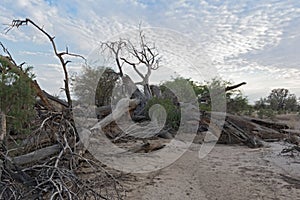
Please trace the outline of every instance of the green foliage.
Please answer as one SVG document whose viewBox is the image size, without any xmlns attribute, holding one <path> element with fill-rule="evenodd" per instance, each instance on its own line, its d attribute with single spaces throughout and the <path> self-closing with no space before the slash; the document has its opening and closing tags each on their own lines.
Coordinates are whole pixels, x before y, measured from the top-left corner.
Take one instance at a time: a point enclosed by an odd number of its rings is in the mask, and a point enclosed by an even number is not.
<svg viewBox="0 0 300 200">
<path fill-rule="evenodd" d="M 112 69 L 110 68 L 106 68 L 99 80 L 98 83 L 95 96 L 95 101 L 97 106 L 109 105 L 111 103 L 111 99 L 113 91 L 115 85 L 117 80 L 119 79 L 119 75 Z"/>
<path fill-rule="evenodd" d="M 257 110 L 262 109 L 266 109 L 268 107 L 267 103 L 268 105 L 266 98 L 260 98 L 259 100 L 255 102 L 254 108 Z"/>
<path fill-rule="evenodd" d="M 95 104 L 98 106 L 107 105 L 110 103 L 110 99 L 115 82 L 119 77 L 112 69 L 108 68 L 100 68 L 94 69 L 90 67 L 84 66 L 82 74 L 73 78 L 72 86 L 73 84 L 73 90 L 76 96 L 80 102 L 84 102 L 92 105 Z M 94 94 L 95 99 L 91 98 Z M 96 89 L 96 94 L 95 92 Z"/>
<path fill-rule="evenodd" d="M 230 85 L 232 85 L 233 84 L 229 81 L 222 80 L 222 79 L 217 77 L 209 81 L 207 81 L 202 85 L 197 84 L 195 87 L 200 100 L 200 109 L 206 111 L 210 111 L 212 108 L 212 99 L 211 99 L 213 96 L 214 107 L 215 105 L 215 110 L 219 109 L 222 110 L 222 105 L 226 104 L 227 108 L 226 107 L 227 112 L 234 113 L 244 113 L 246 112 L 249 113 L 250 109 L 251 111 L 248 101 L 247 97 L 244 96 L 240 90 L 232 90 L 225 92 L 225 88 Z"/>
<path fill-rule="evenodd" d="M 173 103 L 170 99 L 165 99 L 154 97 L 147 102 L 146 108 L 146 112 L 149 118 L 149 110 L 153 105 L 158 104 L 164 107 L 165 110 L 167 115 L 166 120 L 166 125 L 167 127 L 171 127 L 172 129 L 177 130 L 180 124 L 181 114 L 180 108 Z"/>
<path fill-rule="evenodd" d="M 166 90 L 171 90 L 171 91 L 176 97 L 180 102 L 189 102 L 196 101 L 197 93 L 199 89 L 196 84 L 196 83 L 190 80 L 191 79 L 186 79 L 182 77 L 177 77 L 170 81 L 166 81 L 166 82 L 162 84 L 161 89 L 162 94 L 163 94 L 169 91 Z"/>
<path fill-rule="evenodd" d="M 240 90 L 233 90 L 225 92 L 225 88 L 233 83 L 229 81 L 221 80 L 223 79 L 217 77 L 209 81 L 204 82 L 204 84 L 201 84 L 191 80 L 192 79 L 186 79 L 181 77 L 177 77 L 172 80 L 165 83 L 162 85 L 171 88 L 177 88 L 173 90 L 181 96 L 184 97 L 183 100 L 179 99 L 179 101 L 187 100 L 191 101 L 196 96 L 199 101 L 199 109 L 203 111 L 211 111 L 212 107 L 212 101 L 211 97 L 213 97 L 214 110 L 220 110 L 220 111 L 224 110 L 223 106 L 227 105 L 227 112 L 234 113 L 252 113 L 252 108 L 248 103 L 248 99 L 242 94 Z M 162 93 L 164 92 L 164 88 L 162 88 Z M 191 87 L 192 91 L 188 89 L 186 89 Z"/>
<path fill-rule="evenodd" d="M 298 111 L 298 106 L 297 99 L 296 95 L 290 93 L 288 89 L 280 88 L 276 89 L 273 89 L 270 93 L 267 98 L 262 98 L 259 100 L 255 102 L 255 109 L 257 110 L 266 109 L 270 109 L 278 113 L 279 114 L 284 114 L 288 112 L 294 112 Z"/>
<path fill-rule="evenodd" d="M 262 109 L 258 110 L 257 114 L 259 118 L 263 119 L 264 118 L 268 118 L 273 119 L 275 117 L 275 113 L 274 110 L 273 110 L 269 108 L 267 109 Z"/>
<path fill-rule="evenodd" d="M 23 133 L 28 131 L 28 125 L 30 121 L 35 115 L 34 107 L 35 101 L 35 93 L 31 86 L 31 81 L 34 77 L 30 70 L 33 69 L 29 67 L 23 70 L 25 75 L 19 76 L 17 72 L 8 68 L 8 65 L 9 64 L 0 59 L 0 110 L 6 114 L 7 120 L 7 125 L 8 131 L 14 131 L 19 133 Z"/>
<path fill-rule="evenodd" d="M 271 109 L 279 111 L 280 110 L 284 110 L 285 108 L 286 99 L 288 98 L 289 92 L 287 89 L 281 88 L 277 88 L 279 89 L 273 89 L 269 95 L 267 99 Z"/>
<path fill-rule="evenodd" d="M 251 107 L 248 103 L 248 99 L 244 96 L 242 94 L 239 90 L 236 95 L 233 96 L 233 95 L 228 98 L 227 99 L 227 111 L 231 113 L 237 113 L 242 114 L 244 112 L 251 112 Z"/>
</svg>

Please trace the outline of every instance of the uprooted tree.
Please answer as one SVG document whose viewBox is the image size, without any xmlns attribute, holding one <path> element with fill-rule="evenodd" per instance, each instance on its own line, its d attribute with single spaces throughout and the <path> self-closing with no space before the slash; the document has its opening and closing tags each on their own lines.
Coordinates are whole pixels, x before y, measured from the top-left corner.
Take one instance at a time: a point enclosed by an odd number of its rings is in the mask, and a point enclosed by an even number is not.
<svg viewBox="0 0 300 200">
<path fill-rule="evenodd" d="M 126 68 L 130 67 L 134 70 L 141 80 L 142 81 L 135 82 L 135 85 L 141 85 L 143 88 L 144 97 L 148 100 L 152 97 L 152 93 L 150 89 L 149 79 L 153 70 L 158 70 L 159 66 L 160 59 L 158 51 L 154 44 L 150 44 L 150 43 L 146 41 L 146 38 L 142 30 L 139 30 L 139 36 L 137 41 L 132 41 L 128 39 L 120 39 L 117 41 L 111 41 L 102 43 L 101 48 L 102 46 L 103 51 L 108 51 L 110 55 L 112 55 L 118 68 L 120 77 L 123 79 L 124 83 L 132 82 L 126 73 Z"/>
</svg>

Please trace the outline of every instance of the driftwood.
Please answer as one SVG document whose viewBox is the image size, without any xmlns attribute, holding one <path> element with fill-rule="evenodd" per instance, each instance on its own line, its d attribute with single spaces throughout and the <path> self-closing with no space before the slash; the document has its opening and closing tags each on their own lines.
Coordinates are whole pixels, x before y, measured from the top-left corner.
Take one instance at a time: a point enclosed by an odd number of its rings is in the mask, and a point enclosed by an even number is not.
<svg viewBox="0 0 300 200">
<path fill-rule="evenodd" d="M 284 180 L 288 183 L 292 185 L 297 189 L 300 189 L 300 179 L 298 179 L 294 177 L 289 176 L 284 174 L 280 174 L 280 175 L 282 178 Z"/>
<path fill-rule="evenodd" d="M 281 152 L 282 153 L 286 153 L 294 151 L 296 151 L 300 152 L 300 147 L 295 145 L 295 146 L 288 148 L 283 149 Z"/>
<path fill-rule="evenodd" d="M 104 128 L 105 127 L 114 121 L 118 119 L 124 115 L 125 113 L 129 113 L 129 111 L 133 109 L 138 105 L 139 101 L 140 100 L 134 99 L 132 99 L 124 98 L 120 100 L 116 106 L 116 107 L 112 112 L 112 113 L 107 116 L 91 128 L 91 130 L 100 129 Z"/>
<path fill-rule="evenodd" d="M 112 112 L 112 108 L 111 105 L 106 105 L 108 106 L 104 106 L 98 107 L 96 109 L 96 115 L 98 119 L 102 119 L 108 115 Z"/>
<path fill-rule="evenodd" d="M 243 82 L 232 86 L 228 86 L 225 88 L 225 92 L 235 89 L 241 86 L 246 84 L 246 82 Z"/>
<path fill-rule="evenodd" d="M 103 168 L 99 162 L 92 159 L 84 154 L 80 154 L 80 141 L 78 141 L 76 132 L 71 122 L 61 113 L 57 113 L 49 112 L 49 117 L 40 121 L 40 126 L 35 133 L 28 137 L 34 137 L 34 139 L 27 138 L 26 146 L 30 145 L 31 152 L 17 156 L 4 156 L 4 161 L 0 170 L 1 174 L 0 185 L 0 199 L 35 199 L 41 197 L 47 199 L 64 199 L 68 196 L 71 199 L 122 199 L 124 195 L 121 194 L 123 190 L 116 181 L 113 175 Z M 48 146 L 40 148 L 41 142 L 35 138 L 47 138 L 48 133 L 53 137 L 49 142 Z M 82 166 L 94 175 L 85 178 L 80 176 Z M 25 147 L 20 147 L 20 149 L 25 149 Z M 43 142 L 42 146 L 46 146 Z"/>
<path fill-rule="evenodd" d="M 61 148 L 59 148 L 61 147 L 57 144 L 50 146 L 40 149 L 37 150 L 33 152 L 31 152 L 27 154 L 19 156 L 12 158 L 13 163 L 17 164 L 18 165 L 22 165 L 32 163 L 36 163 L 34 162 L 40 161 L 54 154 L 59 152 Z"/>
<path fill-rule="evenodd" d="M 243 120 L 237 118 L 233 115 L 228 114 L 226 113 L 222 113 L 214 112 L 215 119 L 212 120 L 210 119 L 211 115 L 210 113 L 206 113 L 206 114 L 202 116 L 202 118 L 200 122 L 200 126 L 206 125 L 208 127 L 210 124 L 210 127 L 214 127 L 216 133 L 221 132 L 221 135 L 217 135 L 219 139 L 218 142 L 221 143 L 233 143 L 238 142 L 243 143 L 248 146 L 253 148 L 255 147 L 259 147 L 262 145 L 258 138 L 257 138 L 252 134 L 251 129 L 250 127 L 254 127 L 253 125 L 249 124 Z M 218 117 L 222 117 L 219 119 L 223 119 L 222 116 L 224 116 L 225 114 L 225 122 L 222 128 L 219 126 Z"/>
</svg>

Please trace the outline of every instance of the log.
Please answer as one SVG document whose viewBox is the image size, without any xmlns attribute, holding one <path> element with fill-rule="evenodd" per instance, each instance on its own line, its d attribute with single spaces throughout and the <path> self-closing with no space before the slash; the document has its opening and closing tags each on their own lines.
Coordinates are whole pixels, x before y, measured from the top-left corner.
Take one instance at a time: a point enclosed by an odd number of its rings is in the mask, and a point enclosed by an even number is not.
<svg viewBox="0 0 300 200">
<path fill-rule="evenodd" d="M 235 89 L 241 86 L 246 84 L 246 82 L 243 82 L 232 86 L 228 86 L 225 88 L 225 92 Z"/>
<path fill-rule="evenodd" d="M 33 152 L 31 152 L 27 154 L 15 157 L 12 158 L 12 162 L 17 165 L 23 165 L 36 162 L 40 160 L 42 160 L 54 154 L 59 152 L 61 150 L 60 145 L 56 144 L 51 146 L 50 146 L 40 149 L 37 150 Z"/>
<path fill-rule="evenodd" d="M 98 119 L 102 119 L 108 115 L 112 112 L 112 108 L 111 105 L 105 105 L 107 106 L 96 107 L 96 115 Z"/>
<path fill-rule="evenodd" d="M 139 104 L 139 100 L 135 99 L 123 98 L 117 103 L 116 107 L 112 112 L 112 113 L 107 116 L 99 122 L 92 127 L 91 130 L 92 131 L 96 129 L 102 129 L 108 125 L 112 122 L 118 119 L 123 116 L 126 112 L 128 112 L 133 109 Z"/>
<path fill-rule="evenodd" d="M 248 146 L 252 148 L 260 147 L 263 145 L 262 144 L 259 139 L 255 137 L 255 134 L 253 134 L 253 130 L 254 130 L 259 126 L 243 117 L 239 116 L 233 115 L 226 113 L 213 112 L 213 113 L 206 113 L 206 115 L 202 117 L 202 123 L 209 123 L 204 120 L 209 121 L 210 115 L 214 114 L 214 120 L 213 118 L 214 123 L 218 123 L 219 120 L 223 120 L 225 116 L 225 121 L 221 135 L 218 142 L 220 142 L 224 143 L 224 137 L 226 140 L 226 135 L 228 136 L 229 144 L 233 141 L 237 142 L 238 141 L 243 143 Z M 226 134 L 225 136 L 222 134 Z"/>
<path fill-rule="evenodd" d="M 288 134 L 292 134 L 300 136 L 300 130 L 290 129 L 282 129 L 281 131 Z"/>
<path fill-rule="evenodd" d="M 265 120 L 261 119 L 251 118 L 253 119 L 249 119 L 253 122 L 262 126 L 269 127 L 267 128 L 275 129 L 279 131 L 281 131 L 283 129 L 289 129 L 289 126 L 287 124 L 275 122 Z"/>
<path fill-rule="evenodd" d="M 148 141 L 144 143 L 144 144 L 136 146 L 128 150 L 131 152 L 136 153 L 147 153 L 159 150 L 165 147 L 165 144 L 160 144 L 162 143 L 158 141 L 151 142 L 153 141 Z"/>
</svg>

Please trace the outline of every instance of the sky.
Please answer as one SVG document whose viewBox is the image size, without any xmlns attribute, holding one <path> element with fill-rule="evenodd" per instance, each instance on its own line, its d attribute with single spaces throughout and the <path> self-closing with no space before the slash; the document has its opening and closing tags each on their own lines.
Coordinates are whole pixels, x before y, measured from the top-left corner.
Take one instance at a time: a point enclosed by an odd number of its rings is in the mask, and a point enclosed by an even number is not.
<svg viewBox="0 0 300 200">
<path fill-rule="evenodd" d="M 41 26 L 50 34 L 54 36 L 58 49 L 63 51 L 67 46 L 70 52 L 78 53 L 88 58 L 94 58 L 93 52 L 98 48 L 100 43 L 121 37 L 130 37 L 135 33 L 129 32 L 137 29 L 141 23 L 147 38 L 156 44 L 162 56 L 161 72 L 155 75 L 159 77 L 164 76 L 172 69 L 177 74 L 200 82 L 208 78 L 219 76 L 234 83 L 247 82 L 241 89 L 251 102 L 267 96 L 273 88 L 286 88 L 300 98 L 300 0 L 295 0 L 164 0 L 73 0 L 17 0 L 13 1 L 1 0 L 0 7 L 0 40 L 9 50 L 18 64 L 24 62 L 33 67 L 36 78 L 41 87 L 52 94 L 58 95 L 62 94 L 63 80 L 62 70 L 58 60 L 54 55 L 49 42 L 46 37 L 36 30 L 32 26 L 20 27 L 5 33 L 5 28 L 14 19 L 20 19 L 29 18 Z M 78 74 L 82 66 L 82 61 L 75 58 L 68 68 L 71 75 Z"/>
</svg>

